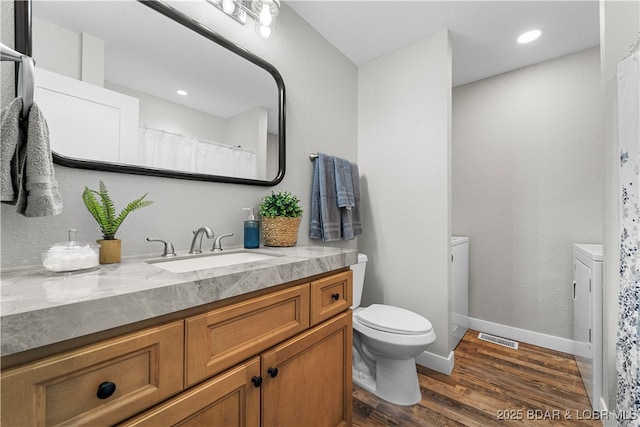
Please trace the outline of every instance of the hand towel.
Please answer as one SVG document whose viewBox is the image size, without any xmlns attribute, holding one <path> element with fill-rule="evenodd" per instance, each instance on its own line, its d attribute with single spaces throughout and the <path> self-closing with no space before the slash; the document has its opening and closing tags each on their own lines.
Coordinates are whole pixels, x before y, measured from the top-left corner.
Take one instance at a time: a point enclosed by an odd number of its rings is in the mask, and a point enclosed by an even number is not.
<svg viewBox="0 0 640 427">
<path fill-rule="evenodd" d="M 48 125 L 38 105 L 33 101 L 28 117 L 25 150 L 20 150 L 19 157 L 22 167 L 22 185 L 18 196 L 17 211 L 27 217 L 37 217 L 58 215 L 62 210 L 62 200 L 55 177 L 52 155 L 50 147 Z"/>
<path fill-rule="evenodd" d="M 356 163 L 349 163 L 349 171 L 350 187 L 352 191 L 353 202 L 353 206 L 340 208 L 341 214 L 341 232 L 343 240 L 351 240 L 362 234 L 360 197 L 359 169 Z"/>
<path fill-rule="evenodd" d="M 354 199 L 355 203 L 353 208 L 351 209 L 353 234 L 355 238 L 356 237 L 362 235 L 363 231 L 361 214 L 362 210 L 361 199 L 360 185 L 359 170 L 357 163 L 351 163 L 352 180 Z"/>
<path fill-rule="evenodd" d="M 0 201 L 15 204 L 16 202 L 20 184 L 18 154 L 22 139 L 20 123 L 20 119 L 23 103 L 22 98 L 18 97 L 9 103 L 9 105 L 3 109 L 1 114 L 0 137 L 0 186 L 1 192 Z"/>
<path fill-rule="evenodd" d="M 337 201 L 338 207 L 350 209 L 355 205 L 353 190 L 352 169 L 351 164 L 348 160 L 337 157 L 334 157 L 336 192 Z"/>
<path fill-rule="evenodd" d="M 309 234 L 310 238 L 320 238 L 324 241 L 333 241 L 340 240 L 341 236 L 341 215 L 340 210 L 337 205 L 335 186 L 335 170 L 333 157 L 319 153 L 314 165 L 314 172 L 312 188 L 311 215 L 311 220 Z"/>
</svg>

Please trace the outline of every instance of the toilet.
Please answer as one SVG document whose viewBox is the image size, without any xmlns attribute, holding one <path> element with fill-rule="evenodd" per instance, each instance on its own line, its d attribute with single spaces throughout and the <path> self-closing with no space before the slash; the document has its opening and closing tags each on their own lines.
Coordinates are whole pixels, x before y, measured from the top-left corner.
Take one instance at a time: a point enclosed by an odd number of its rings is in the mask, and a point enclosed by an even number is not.
<svg viewBox="0 0 640 427">
<path fill-rule="evenodd" d="M 436 335 L 430 322 L 425 318 L 414 312 L 390 305 L 374 304 L 367 307 L 360 307 L 367 257 L 363 254 L 358 254 L 358 263 L 350 267 L 353 272 L 353 363 L 353 382 L 366 390 L 391 403 L 408 406 L 418 403 L 421 399 L 421 395 L 415 361 L 415 357 L 421 353 L 436 340 Z"/>
</svg>

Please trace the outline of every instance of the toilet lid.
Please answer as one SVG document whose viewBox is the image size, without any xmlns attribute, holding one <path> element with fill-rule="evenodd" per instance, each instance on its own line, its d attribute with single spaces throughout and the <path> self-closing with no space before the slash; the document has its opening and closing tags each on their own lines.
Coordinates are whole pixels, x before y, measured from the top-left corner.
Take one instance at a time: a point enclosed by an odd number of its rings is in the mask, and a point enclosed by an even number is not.
<svg viewBox="0 0 640 427">
<path fill-rule="evenodd" d="M 363 324 L 371 328 L 382 331 L 399 334 L 414 335 L 427 333 L 432 330 L 432 325 L 428 320 L 414 312 L 399 307 L 377 304 L 373 304 L 366 308 L 359 310 L 356 315 L 357 319 Z"/>
</svg>

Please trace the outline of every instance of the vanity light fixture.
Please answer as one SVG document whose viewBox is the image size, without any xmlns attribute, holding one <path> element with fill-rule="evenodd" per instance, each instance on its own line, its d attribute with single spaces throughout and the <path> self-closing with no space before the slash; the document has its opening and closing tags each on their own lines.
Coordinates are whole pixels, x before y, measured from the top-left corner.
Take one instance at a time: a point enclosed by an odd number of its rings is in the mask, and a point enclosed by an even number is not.
<svg viewBox="0 0 640 427">
<path fill-rule="evenodd" d="M 542 32 L 541 30 L 536 29 L 524 33 L 518 37 L 517 42 L 521 44 L 524 44 L 532 42 L 537 39 L 541 36 Z"/>
<path fill-rule="evenodd" d="M 188 94 L 188 92 L 184 90 L 179 89 L 179 90 L 176 91 L 177 94 L 183 96 L 189 95 Z"/>
<path fill-rule="evenodd" d="M 247 15 L 251 16 L 255 21 L 256 32 L 262 37 L 269 38 L 275 28 L 275 22 L 280 9 L 280 0 L 206 0 L 211 4 L 244 26 L 247 21 Z"/>
</svg>

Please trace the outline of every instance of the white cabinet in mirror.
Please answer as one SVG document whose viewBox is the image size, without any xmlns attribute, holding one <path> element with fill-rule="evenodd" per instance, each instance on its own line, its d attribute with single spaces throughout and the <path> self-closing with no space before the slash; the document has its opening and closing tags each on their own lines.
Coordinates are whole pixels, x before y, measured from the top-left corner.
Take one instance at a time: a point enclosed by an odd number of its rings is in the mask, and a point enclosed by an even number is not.
<svg viewBox="0 0 640 427">
<path fill-rule="evenodd" d="M 32 0 L 32 53 L 37 62 L 35 99 L 47 117 L 54 160 L 68 166 L 204 180 L 274 185 L 284 176 L 284 86 L 281 76 L 271 65 L 225 40 L 180 12 L 160 2 L 79 0 L 74 2 Z"/>
</svg>

